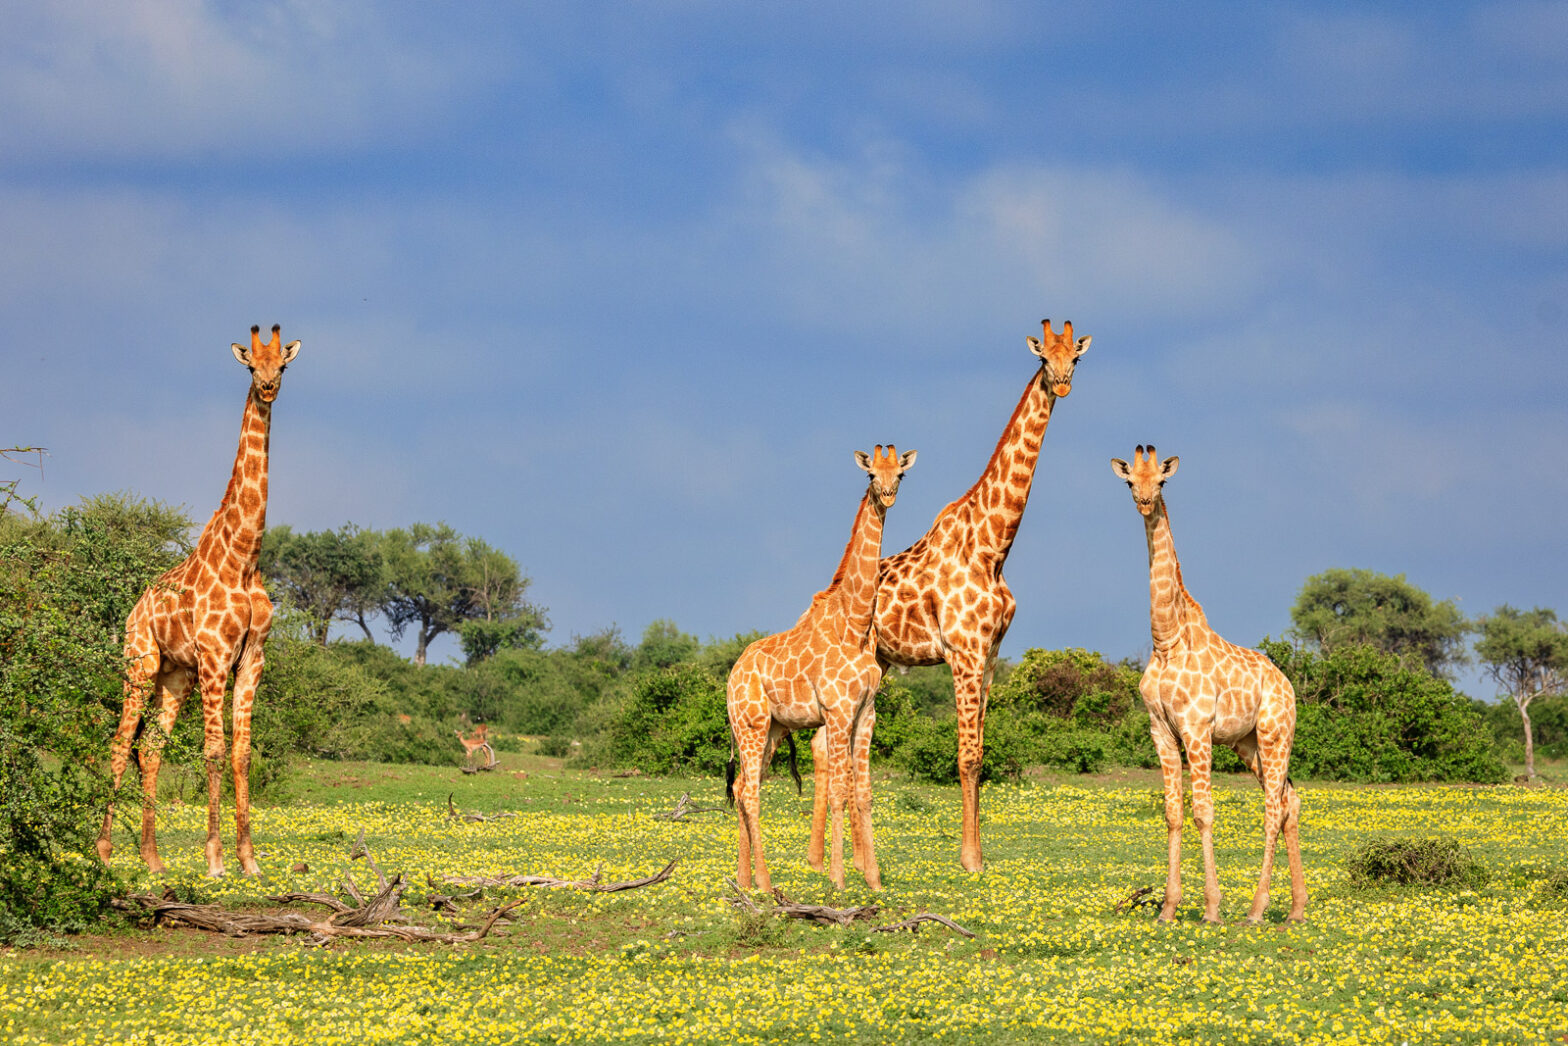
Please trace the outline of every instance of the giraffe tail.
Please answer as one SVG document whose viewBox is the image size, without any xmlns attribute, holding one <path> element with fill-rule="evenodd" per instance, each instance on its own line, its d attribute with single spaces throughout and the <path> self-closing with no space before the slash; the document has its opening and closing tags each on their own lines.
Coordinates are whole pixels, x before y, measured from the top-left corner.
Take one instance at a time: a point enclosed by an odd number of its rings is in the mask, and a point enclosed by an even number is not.
<svg viewBox="0 0 1568 1046">
<path fill-rule="evenodd" d="M 792 731 L 787 737 L 789 752 L 789 768 L 797 787 L 797 795 L 803 795 L 803 781 L 798 768 L 796 740 Z"/>
<path fill-rule="evenodd" d="M 729 758 L 726 764 L 725 774 L 726 778 L 726 800 L 728 805 L 732 807 L 735 805 L 734 785 L 737 773 L 737 761 L 733 738 Z"/>
</svg>

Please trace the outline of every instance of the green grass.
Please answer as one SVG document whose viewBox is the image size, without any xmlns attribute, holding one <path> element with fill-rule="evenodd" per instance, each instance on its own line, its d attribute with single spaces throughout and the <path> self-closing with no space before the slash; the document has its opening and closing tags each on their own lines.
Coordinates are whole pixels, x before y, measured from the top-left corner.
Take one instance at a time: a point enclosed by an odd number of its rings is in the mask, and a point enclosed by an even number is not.
<svg viewBox="0 0 1568 1046">
<path fill-rule="evenodd" d="M 1132 771 L 1082 778 L 1046 774 L 1019 786 L 987 786 L 982 802 L 987 871 L 971 876 L 957 867 L 957 790 L 879 779 L 875 822 L 886 891 L 873 896 L 854 875 L 841 895 L 803 861 L 811 806 L 783 780 L 765 786 L 764 830 L 775 882 L 797 901 L 884 905 L 883 923 L 925 910 L 946 915 L 980 935 L 969 942 L 935 925 L 914 936 L 741 915 L 725 901 L 734 867 L 735 819 L 726 811 L 675 822 L 654 819 L 688 790 L 700 803 L 722 802 L 722 781 L 607 777 L 562 769 L 558 760 L 503 752 L 497 772 L 463 776 L 453 768 L 316 763 L 294 783 L 292 802 L 256 812 L 264 880 L 203 878 L 201 804 L 168 807 L 161 815 L 163 852 L 176 888 L 233 907 L 267 907 L 266 893 L 330 888 L 348 874 L 370 878 L 346 853 L 361 828 L 380 867 L 410 875 L 406 909 L 424 923 L 425 875 L 504 872 L 618 879 L 643 876 L 678 858 L 671 881 L 625 894 L 492 890 L 462 918 L 467 921 L 522 891 L 528 897 L 502 935 L 471 945 L 338 944 L 323 950 L 286 938 L 233 939 L 165 929 L 124 928 L 77 940 L 69 950 L 8 953 L 0 963 L 0 1040 L 15 1042 L 604 1042 L 890 1041 L 1019 1042 L 1547 1042 L 1568 1035 L 1568 901 L 1553 877 L 1568 866 L 1568 791 L 1555 788 L 1367 788 L 1303 785 L 1303 842 L 1311 899 L 1305 926 L 1283 924 L 1289 891 L 1281 870 L 1265 928 L 1242 925 L 1261 857 L 1261 799 L 1250 781 L 1226 778 L 1218 785 L 1216 842 L 1227 925 L 1203 926 L 1197 833 L 1186 833 L 1185 902 L 1174 926 L 1156 926 L 1149 907 L 1118 915 L 1113 906 L 1134 887 L 1163 885 L 1164 832 L 1157 774 Z M 1346 862 L 1369 838 L 1455 837 L 1494 873 L 1482 887 L 1356 887 Z M 460 810 L 517 815 L 475 824 L 447 818 L 448 794 Z M 116 861 L 133 871 L 136 847 L 122 829 Z"/>
</svg>

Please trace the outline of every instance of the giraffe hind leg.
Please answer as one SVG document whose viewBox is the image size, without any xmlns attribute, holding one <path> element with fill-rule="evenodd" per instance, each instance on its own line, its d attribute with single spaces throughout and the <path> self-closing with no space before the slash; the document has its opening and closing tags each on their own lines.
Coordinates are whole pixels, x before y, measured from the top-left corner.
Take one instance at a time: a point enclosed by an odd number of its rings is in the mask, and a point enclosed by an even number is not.
<svg viewBox="0 0 1568 1046">
<path fill-rule="evenodd" d="M 126 650 L 130 659 L 123 687 L 122 713 L 110 745 L 110 764 L 113 793 L 118 791 L 128 764 L 132 746 L 138 734 L 148 696 L 153 688 L 153 680 L 158 670 L 159 656 L 155 650 L 137 657 L 133 650 Z M 101 861 L 107 865 L 112 854 L 113 799 L 111 794 L 96 844 L 96 850 Z"/>
<path fill-rule="evenodd" d="M 156 833 L 157 784 L 160 772 L 163 748 L 174 727 L 180 710 L 191 689 L 193 674 L 188 668 L 172 667 L 159 673 L 156 679 L 157 717 L 151 728 L 144 730 L 138 753 L 141 770 L 143 795 L 140 852 L 151 873 L 160 874 L 167 870 L 158 852 Z"/>
</svg>

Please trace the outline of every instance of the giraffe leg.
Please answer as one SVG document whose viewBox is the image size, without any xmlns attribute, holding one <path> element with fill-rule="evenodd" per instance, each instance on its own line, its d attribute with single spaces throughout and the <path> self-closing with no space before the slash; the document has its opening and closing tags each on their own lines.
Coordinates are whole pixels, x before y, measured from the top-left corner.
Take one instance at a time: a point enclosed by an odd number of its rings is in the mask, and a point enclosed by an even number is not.
<svg viewBox="0 0 1568 1046">
<path fill-rule="evenodd" d="M 235 798 L 236 840 L 236 854 L 245 875 L 258 875 L 261 870 L 255 858 L 251 834 L 248 780 L 251 743 L 251 718 L 255 695 L 264 663 L 263 646 L 265 637 L 253 635 L 247 643 L 236 671 L 232 709 L 233 733 L 231 756 Z"/>
<path fill-rule="evenodd" d="M 1192 779 L 1192 796 L 1193 820 L 1199 831 L 1204 863 L 1204 922 L 1219 923 L 1220 898 L 1213 842 L 1214 805 L 1212 791 L 1212 738 L 1208 736 L 1185 738 Z"/>
<path fill-rule="evenodd" d="M 1168 854 L 1167 877 L 1164 900 L 1159 917 L 1160 922 L 1171 922 L 1182 898 L 1181 873 L 1181 835 L 1184 821 L 1181 753 L 1174 733 L 1167 722 L 1159 715 L 1151 715 L 1151 735 L 1161 762 L 1164 798 L 1164 813 L 1167 830 Z"/>
<path fill-rule="evenodd" d="M 156 839 L 156 810 L 157 782 L 161 766 L 162 750 L 174 726 L 184 701 L 190 692 L 193 675 L 189 668 L 173 667 L 159 673 L 155 681 L 157 716 L 154 730 L 144 732 L 138 754 L 142 778 L 143 797 L 140 853 L 150 872 L 161 875 L 167 868 L 159 855 Z"/>
<path fill-rule="evenodd" d="M 985 700 L 983 667 L 978 661 L 954 656 L 949 663 L 953 670 L 957 716 L 957 758 L 962 806 L 961 866 L 967 871 L 978 872 L 984 869 L 978 823 L 979 792 L 983 750 Z"/>
<path fill-rule="evenodd" d="M 766 892 L 771 889 L 761 843 L 760 828 L 760 784 L 763 759 L 768 749 L 772 725 L 760 680 L 751 675 L 737 681 L 732 675 L 728 696 L 728 712 L 738 765 L 733 794 L 737 813 L 738 853 L 736 882 L 743 889 L 751 889 L 755 867 L 757 884 Z"/>
<path fill-rule="evenodd" d="M 1260 758 L 1258 734 L 1255 730 L 1232 746 L 1236 753 L 1262 785 L 1264 796 L 1264 848 L 1259 880 L 1248 916 L 1248 922 L 1255 925 L 1261 923 L 1269 902 L 1273 865 L 1280 825 L 1281 801 L 1275 789 L 1271 788 L 1266 761 Z"/>
<path fill-rule="evenodd" d="M 1284 784 L 1284 820 L 1282 832 L 1286 842 L 1289 866 L 1292 902 L 1288 920 L 1294 922 L 1304 921 L 1307 898 L 1298 834 L 1300 807 L 1299 797 L 1287 775 Z"/>
<path fill-rule="evenodd" d="M 149 693 L 153 688 L 153 678 L 157 675 L 160 657 L 156 649 L 138 656 L 135 650 L 146 647 L 128 635 L 126 646 L 128 662 L 121 717 L 110 745 L 110 762 L 113 790 L 117 793 L 129 762 L 130 751 Z M 101 861 L 107 865 L 112 854 L 113 802 L 110 798 L 95 847 Z"/>
<path fill-rule="evenodd" d="M 829 876 L 835 887 L 841 890 L 845 887 L 844 864 L 844 817 L 849 795 L 852 772 L 850 761 L 850 725 L 847 715 L 830 716 L 822 730 L 828 734 L 826 744 L 829 755 L 829 787 L 831 836 Z"/>
<path fill-rule="evenodd" d="M 227 667 L 220 664 L 217 657 L 203 651 L 199 655 L 198 680 L 201 692 L 204 734 L 204 760 L 207 772 L 208 796 L 206 854 L 209 877 L 221 877 L 224 873 L 221 833 L 219 824 L 225 740 L 222 714 L 228 673 Z"/>
<path fill-rule="evenodd" d="M 872 828 L 871 811 L 870 749 L 876 718 L 873 693 L 867 697 L 861 716 L 854 729 L 852 757 L 853 761 L 852 802 L 850 807 L 851 831 L 855 854 L 855 867 L 862 872 L 870 889 L 878 892 L 882 887 L 879 865 L 876 858 Z"/>
<path fill-rule="evenodd" d="M 813 762 L 813 811 L 807 855 L 808 862 L 813 869 L 819 872 L 823 870 L 830 785 L 829 778 L 829 758 L 825 728 L 818 728 L 814 733 L 811 743 Z"/>
</svg>

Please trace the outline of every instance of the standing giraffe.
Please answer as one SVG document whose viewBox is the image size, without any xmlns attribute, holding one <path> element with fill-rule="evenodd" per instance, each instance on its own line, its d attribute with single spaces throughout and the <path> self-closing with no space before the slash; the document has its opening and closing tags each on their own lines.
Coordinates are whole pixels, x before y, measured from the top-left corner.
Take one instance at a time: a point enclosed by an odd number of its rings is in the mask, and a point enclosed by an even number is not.
<svg viewBox="0 0 1568 1046">
<path fill-rule="evenodd" d="M 149 695 L 157 691 L 157 729 L 144 732 L 138 752 L 142 775 L 143 802 L 140 853 L 152 873 L 165 872 L 155 838 L 155 802 L 162 747 L 194 682 L 200 689 L 204 724 L 204 752 L 208 781 L 207 863 L 209 876 L 221 876 L 224 869 L 219 817 L 224 741 L 223 706 L 229 674 L 234 672 L 232 765 L 234 782 L 237 856 L 245 875 L 259 874 L 251 839 L 248 782 L 251 713 L 274 609 L 257 572 L 268 494 L 268 454 L 272 407 L 285 368 L 299 352 L 299 340 L 281 346 L 279 326 L 274 325 L 270 342 L 262 342 L 259 325 L 251 327 L 251 347 L 233 344 L 234 357 L 251 371 L 237 454 L 225 495 L 188 558 L 163 575 L 143 593 L 127 620 L 124 649 L 128 665 L 122 716 L 110 747 L 114 788 L 119 788 Z M 98 856 L 107 863 L 112 851 L 113 804 L 109 804 L 97 843 Z"/>
<path fill-rule="evenodd" d="M 813 597 L 811 605 L 791 629 L 749 644 L 732 669 L 727 686 L 727 713 L 738 753 L 739 773 L 730 782 L 738 816 L 738 885 L 750 888 L 754 859 L 757 883 L 764 892 L 772 889 L 760 835 L 760 779 L 779 741 L 793 731 L 818 727 L 826 757 L 832 828 L 830 876 L 836 888 L 844 887 L 842 821 L 856 771 L 853 754 L 868 750 L 875 718 L 873 698 L 881 679 L 871 627 L 885 512 L 894 502 L 902 476 L 917 458 L 913 449 L 899 456 L 894 447 L 877 445 L 874 456 L 855 451 L 857 463 L 871 478 L 857 511 L 850 539 L 829 587 Z M 873 891 L 882 887 L 873 848 L 869 779 L 853 784 L 856 808 L 851 820 L 856 862 Z M 814 866 L 821 867 L 821 844 L 814 840 Z"/>
<path fill-rule="evenodd" d="M 1181 748 L 1185 748 L 1192 778 L 1193 820 L 1200 831 L 1205 869 L 1205 922 L 1218 922 L 1220 896 L 1213 847 L 1212 759 L 1214 742 L 1230 746 L 1260 780 L 1265 796 L 1264 852 L 1262 870 L 1247 921 L 1259 924 L 1267 907 L 1277 839 L 1283 831 L 1289 858 L 1292 901 L 1289 920 L 1304 919 L 1306 893 L 1298 839 L 1300 802 L 1287 774 L 1296 718 L 1295 696 L 1290 682 L 1263 653 L 1228 643 L 1209 626 L 1202 608 L 1184 587 L 1161 488 L 1180 463 L 1174 456 L 1158 464 L 1154 446 L 1138 446 L 1132 464 L 1112 458 L 1113 472 L 1126 482 L 1143 517 L 1149 553 L 1152 654 L 1139 688 L 1151 719 L 1150 730 L 1161 761 L 1168 835 L 1168 877 L 1160 921 L 1171 921 L 1181 899 L 1180 846 L 1183 818 Z"/>
<path fill-rule="evenodd" d="M 1043 437 L 1056 399 L 1069 394 L 1076 362 L 1091 345 L 1089 335 L 1074 340 L 1070 321 L 1055 335 L 1048 319 L 1042 321 L 1043 339 L 1027 338 L 1031 351 L 1042 360 L 1038 372 L 1031 378 L 982 475 L 970 490 L 941 511 L 925 535 L 904 551 L 882 560 L 874 622 L 881 666 L 949 664 L 953 674 L 958 732 L 958 764 L 962 801 L 961 866 L 971 872 L 981 871 L 982 859 L 978 825 L 979 784 L 986 702 L 997 652 L 1014 615 L 1015 602 L 1001 572 L 1026 506 Z"/>
</svg>

